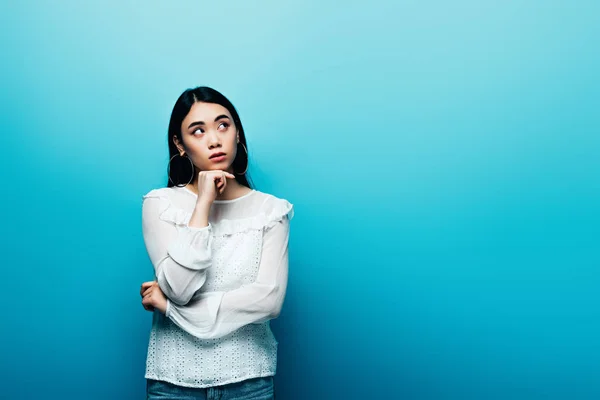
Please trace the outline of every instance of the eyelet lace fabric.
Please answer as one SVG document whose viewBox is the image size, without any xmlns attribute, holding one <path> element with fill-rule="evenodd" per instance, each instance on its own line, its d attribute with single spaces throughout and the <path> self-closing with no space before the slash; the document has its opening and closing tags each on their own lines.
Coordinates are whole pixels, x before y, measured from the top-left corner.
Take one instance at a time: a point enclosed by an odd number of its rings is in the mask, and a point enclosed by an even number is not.
<svg viewBox="0 0 600 400">
<path fill-rule="evenodd" d="M 194 290 L 190 297 L 181 295 L 188 303 L 169 301 L 166 316 L 156 310 L 153 315 L 147 353 L 145 377 L 169 382 L 186 387 L 206 387 L 236 382 L 251 378 L 276 375 L 278 342 L 271 331 L 269 321 L 278 315 L 284 297 L 287 280 L 287 223 L 294 215 L 293 205 L 286 200 L 258 191 L 238 202 L 212 205 L 207 228 L 192 228 L 188 226 L 196 199 L 179 188 L 160 188 L 143 195 L 143 201 L 150 200 L 143 214 L 144 239 L 160 285 L 178 292 L 178 276 L 183 277 L 181 282 L 194 282 L 199 288 L 183 286 L 181 290 Z M 190 248 L 189 252 L 177 251 L 177 263 L 169 254 L 168 248 L 175 255 L 178 248 Z M 177 240 L 184 242 L 175 246 Z"/>
</svg>

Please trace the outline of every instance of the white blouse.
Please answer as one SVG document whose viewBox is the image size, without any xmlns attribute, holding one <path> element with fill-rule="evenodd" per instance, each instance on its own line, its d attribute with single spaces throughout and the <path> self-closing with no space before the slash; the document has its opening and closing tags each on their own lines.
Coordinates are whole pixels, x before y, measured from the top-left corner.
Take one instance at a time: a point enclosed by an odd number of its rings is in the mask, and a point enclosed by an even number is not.
<svg viewBox="0 0 600 400">
<path fill-rule="evenodd" d="M 288 246 L 290 222 L 294 214 L 293 205 L 286 200 L 255 190 L 233 200 L 216 200 L 211 207 L 208 227 L 198 228 L 187 226 L 197 199 L 196 194 L 184 187 L 167 187 L 152 190 L 142 197 L 142 227 L 144 242 L 154 269 L 157 282 L 167 298 L 166 314 L 154 311 L 146 364 L 146 378 L 161 380 L 188 387 L 207 387 L 240 381 L 251 378 L 275 375 L 278 343 L 270 329 L 269 320 L 278 317 L 284 301 L 288 275 Z"/>
</svg>

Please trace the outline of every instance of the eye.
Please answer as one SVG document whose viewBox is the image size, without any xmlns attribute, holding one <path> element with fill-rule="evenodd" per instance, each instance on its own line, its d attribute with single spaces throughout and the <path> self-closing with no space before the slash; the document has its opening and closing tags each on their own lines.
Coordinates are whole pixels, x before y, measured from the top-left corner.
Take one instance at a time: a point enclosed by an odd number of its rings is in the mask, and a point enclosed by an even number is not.
<svg viewBox="0 0 600 400">
<path fill-rule="evenodd" d="M 222 126 L 224 126 L 224 130 L 226 130 L 229 126 L 230 125 L 226 122 L 222 122 L 219 126 L 219 128 Z"/>
<path fill-rule="evenodd" d="M 200 134 L 205 132 L 200 128 L 198 128 L 191 133 L 193 134 Z"/>
</svg>

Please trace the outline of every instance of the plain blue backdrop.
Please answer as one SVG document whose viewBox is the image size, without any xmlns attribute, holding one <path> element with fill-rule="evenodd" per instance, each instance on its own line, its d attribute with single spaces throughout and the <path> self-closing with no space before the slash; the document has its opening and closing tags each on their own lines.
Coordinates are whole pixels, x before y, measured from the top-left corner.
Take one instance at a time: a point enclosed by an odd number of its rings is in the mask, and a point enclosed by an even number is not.
<svg viewBox="0 0 600 400">
<path fill-rule="evenodd" d="M 2 313 L 0 329 L 0 399 L 142 399 L 145 393 L 144 369 L 151 314 L 143 310 L 138 292 L 141 282 L 154 278 L 141 235 L 141 195 L 166 183 L 168 117 L 176 98 L 186 88 L 204 84 L 224 92 L 238 109 L 246 130 L 252 162 L 249 170 L 259 189 L 287 199 L 296 206 L 290 246 L 290 284 L 282 315 L 271 324 L 281 344 L 276 385 L 279 399 L 600 399 L 600 50 L 600 4 L 596 1 L 452 1 L 275 2 L 129 1 L 3 1 L 0 6 L 2 64 L 0 101 L 2 204 Z"/>
</svg>

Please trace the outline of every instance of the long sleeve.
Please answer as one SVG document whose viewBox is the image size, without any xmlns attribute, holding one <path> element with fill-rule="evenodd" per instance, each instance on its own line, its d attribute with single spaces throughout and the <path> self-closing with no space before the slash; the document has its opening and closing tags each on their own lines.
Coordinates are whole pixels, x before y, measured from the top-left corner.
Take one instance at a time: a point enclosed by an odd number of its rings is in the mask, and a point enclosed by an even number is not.
<svg viewBox="0 0 600 400">
<path fill-rule="evenodd" d="M 179 327 L 198 338 L 207 339 L 222 337 L 248 324 L 262 322 L 278 317 L 283 304 L 286 292 L 288 276 L 288 264 L 289 218 L 282 218 L 263 233 L 263 241 L 258 273 L 254 282 L 226 292 L 220 291 L 202 292 L 184 307 L 168 301 L 166 315 Z"/>
<path fill-rule="evenodd" d="M 207 269 L 211 266 L 211 225 L 203 228 L 190 227 L 185 223 L 175 223 L 163 218 L 164 213 L 170 206 L 168 197 L 156 195 L 147 195 L 143 197 L 142 214 L 142 228 L 144 241 L 147 251 L 155 270 L 155 274 L 158 284 L 165 295 L 172 302 L 179 305 L 184 305 L 188 303 L 196 291 L 202 287 L 206 280 Z"/>
</svg>

